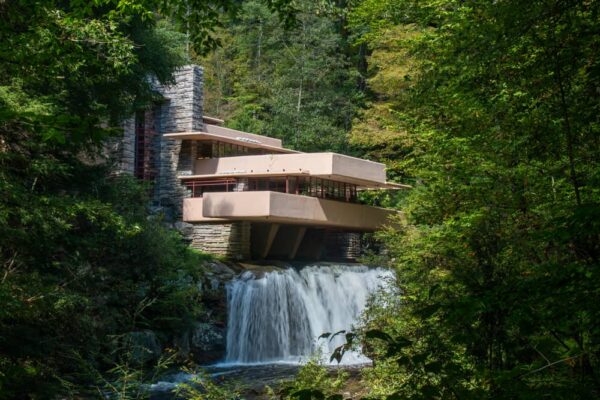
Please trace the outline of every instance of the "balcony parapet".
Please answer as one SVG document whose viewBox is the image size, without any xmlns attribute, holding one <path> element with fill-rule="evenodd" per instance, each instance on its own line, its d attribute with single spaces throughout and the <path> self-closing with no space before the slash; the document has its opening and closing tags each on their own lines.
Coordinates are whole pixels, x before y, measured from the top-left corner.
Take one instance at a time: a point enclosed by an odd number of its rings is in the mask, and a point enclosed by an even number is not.
<svg viewBox="0 0 600 400">
<path fill-rule="evenodd" d="M 356 231 L 374 231 L 392 223 L 389 219 L 396 211 L 352 203 L 348 203 L 305 196 L 266 191 L 254 192 L 206 193 L 203 198 L 184 198 L 183 219 L 187 222 L 206 222 L 239 221 L 246 220 L 254 222 L 267 222 L 308 226 L 341 228 Z"/>
<path fill-rule="evenodd" d="M 196 160 L 193 175 L 180 176 L 181 179 L 200 179 L 220 177 L 263 177 L 286 176 L 309 176 L 358 185 L 367 188 L 381 188 L 394 189 L 407 188 L 408 186 L 386 182 L 385 164 L 383 164 L 335 153 L 322 153 L 279 154 L 244 156 L 204 159 Z"/>
</svg>

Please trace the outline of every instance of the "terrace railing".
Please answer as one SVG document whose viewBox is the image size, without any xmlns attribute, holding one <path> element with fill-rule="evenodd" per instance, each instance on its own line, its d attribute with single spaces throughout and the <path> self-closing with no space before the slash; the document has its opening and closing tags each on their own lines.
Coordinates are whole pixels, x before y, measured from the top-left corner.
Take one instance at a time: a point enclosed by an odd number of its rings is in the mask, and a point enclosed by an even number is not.
<svg viewBox="0 0 600 400">
<path fill-rule="evenodd" d="M 283 193 L 301 195 L 320 198 L 354 203 L 358 202 L 357 195 L 357 186 L 352 184 L 311 177 L 285 176 L 287 177 L 267 178 L 256 178 L 240 179 L 232 178 L 205 180 L 190 180 L 185 182 L 186 187 L 190 190 L 192 197 L 202 197 L 203 193 L 212 192 L 253 191 L 273 191 Z"/>
</svg>

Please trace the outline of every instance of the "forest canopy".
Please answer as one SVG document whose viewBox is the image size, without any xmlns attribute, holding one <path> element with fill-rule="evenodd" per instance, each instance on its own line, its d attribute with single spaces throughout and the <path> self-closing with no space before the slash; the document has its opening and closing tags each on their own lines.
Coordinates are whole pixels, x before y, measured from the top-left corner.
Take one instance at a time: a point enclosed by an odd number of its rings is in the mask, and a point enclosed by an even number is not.
<svg viewBox="0 0 600 400">
<path fill-rule="evenodd" d="M 284 35 L 272 21 L 273 16 L 257 3 L 248 2 L 245 14 L 220 31 L 224 46 L 203 59 L 212 93 L 207 101 L 215 114 L 228 117 L 232 126 L 278 136 L 301 149 L 334 148 L 387 163 L 389 177 L 414 186 L 400 197 L 373 193 L 365 200 L 402 209 L 401 228 L 379 234 L 389 251 L 386 262 L 397 271 L 400 298 L 376 300 L 365 316 L 362 344 L 371 350 L 376 367 L 364 371 L 371 398 L 591 398 L 599 396 L 599 254 L 600 248 L 599 11 L 598 1 L 455 1 L 365 0 L 342 2 L 305 2 L 292 35 Z M 339 107 L 320 109 L 320 98 Z M 300 142 L 295 133 L 306 122 Z"/>
<path fill-rule="evenodd" d="M 131 177 L 115 175 L 105 150 L 112 137 L 122 132 L 123 120 L 155 99 L 147 77 L 152 76 L 163 84 L 172 83 L 174 70 L 190 61 L 189 53 L 209 51 L 216 43 L 210 33 L 219 23 L 222 13 L 234 13 L 239 7 L 238 1 L 188 1 L 186 8 L 182 2 L 145 0 L 52 1 L 0 0 L 0 399 L 29 398 L 138 397 L 148 371 L 144 370 L 145 351 L 134 345 L 148 336 L 148 330 L 165 343 L 206 316 L 201 299 L 202 262 L 209 258 L 188 248 L 180 234 L 169 228 L 155 215 L 148 215 L 148 188 Z M 268 1 L 270 7 L 281 11 L 282 18 L 289 6 Z"/>
</svg>

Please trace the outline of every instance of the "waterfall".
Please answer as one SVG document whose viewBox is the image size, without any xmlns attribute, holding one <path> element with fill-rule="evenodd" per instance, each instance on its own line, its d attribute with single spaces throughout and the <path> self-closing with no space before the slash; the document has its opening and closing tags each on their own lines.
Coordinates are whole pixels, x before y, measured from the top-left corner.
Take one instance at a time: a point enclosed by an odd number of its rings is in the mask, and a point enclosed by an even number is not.
<svg viewBox="0 0 600 400">
<path fill-rule="evenodd" d="M 333 339 L 317 339 L 324 332 L 350 331 L 365 307 L 369 295 L 378 289 L 392 273 L 383 269 L 376 269 L 355 265 L 310 265 L 299 269 L 289 268 L 258 274 L 248 270 L 228 285 L 228 321 L 226 363 L 243 364 L 274 362 L 302 362 L 318 351 L 326 362 L 334 349 L 345 342 L 343 334 Z M 362 363 L 370 361 L 358 352 L 345 354 L 343 363 Z"/>
</svg>

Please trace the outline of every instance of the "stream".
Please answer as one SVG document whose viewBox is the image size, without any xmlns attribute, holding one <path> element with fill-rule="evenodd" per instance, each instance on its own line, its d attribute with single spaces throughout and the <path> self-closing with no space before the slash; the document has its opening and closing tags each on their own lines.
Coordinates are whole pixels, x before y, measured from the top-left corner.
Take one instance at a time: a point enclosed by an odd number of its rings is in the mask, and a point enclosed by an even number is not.
<svg viewBox="0 0 600 400">
<path fill-rule="evenodd" d="M 326 366 L 334 349 L 345 342 L 343 333 L 332 338 L 318 338 L 323 334 L 352 330 L 366 306 L 369 295 L 384 287 L 393 274 L 388 270 L 356 264 L 336 264 L 328 263 L 278 268 L 263 271 L 259 269 L 245 271 L 227 285 L 228 324 L 226 353 L 223 361 L 214 365 L 204 367 L 206 374 L 218 382 L 239 382 L 252 390 L 258 390 L 294 376 L 302 365 L 312 357 L 317 357 Z M 165 377 L 151 387 L 154 399 L 166 399 L 178 383 L 188 381 L 193 377 L 183 372 Z M 340 367 L 354 370 L 369 364 L 370 360 L 358 350 L 344 354 Z M 330 368 L 340 368 L 334 360 Z"/>
</svg>

